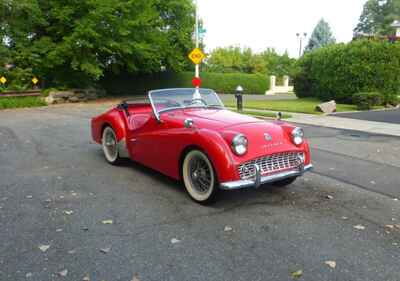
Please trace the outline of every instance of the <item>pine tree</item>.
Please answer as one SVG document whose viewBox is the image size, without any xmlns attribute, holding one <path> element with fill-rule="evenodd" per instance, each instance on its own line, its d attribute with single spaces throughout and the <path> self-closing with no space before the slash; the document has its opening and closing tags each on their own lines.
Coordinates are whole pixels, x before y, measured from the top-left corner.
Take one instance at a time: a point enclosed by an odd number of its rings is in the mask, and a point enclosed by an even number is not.
<svg viewBox="0 0 400 281">
<path fill-rule="evenodd" d="M 328 23 L 323 19 L 321 19 L 316 26 L 313 31 L 310 39 L 308 44 L 306 48 L 306 51 L 312 51 L 312 50 L 326 46 L 330 44 L 335 44 L 336 40 L 333 36 L 331 29 Z"/>
</svg>

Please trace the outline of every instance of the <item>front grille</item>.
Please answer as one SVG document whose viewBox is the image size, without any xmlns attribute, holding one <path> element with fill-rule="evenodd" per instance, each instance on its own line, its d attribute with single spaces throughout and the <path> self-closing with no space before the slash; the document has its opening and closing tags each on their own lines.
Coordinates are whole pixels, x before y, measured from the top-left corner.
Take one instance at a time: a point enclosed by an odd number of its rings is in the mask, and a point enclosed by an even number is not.
<svg viewBox="0 0 400 281">
<path fill-rule="evenodd" d="M 266 156 L 255 159 L 244 163 L 238 166 L 238 171 L 241 179 L 249 179 L 255 177 L 255 169 L 254 164 L 257 164 L 260 168 L 261 175 L 278 172 L 280 171 L 298 167 L 302 163 L 299 159 L 304 159 L 304 153 L 292 152 L 286 152 L 284 153 L 279 153 Z"/>
</svg>

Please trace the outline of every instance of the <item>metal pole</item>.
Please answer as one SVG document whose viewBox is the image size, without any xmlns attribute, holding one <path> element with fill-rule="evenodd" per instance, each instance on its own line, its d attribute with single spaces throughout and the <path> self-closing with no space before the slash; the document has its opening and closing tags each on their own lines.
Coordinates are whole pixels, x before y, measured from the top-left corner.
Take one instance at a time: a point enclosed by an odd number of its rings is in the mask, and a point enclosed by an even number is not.
<svg viewBox="0 0 400 281">
<path fill-rule="evenodd" d="M 195 44 L 196 48 L 199 48 L 199 24 L 198 5 L 198 1 L 196 0 L 195 3 Z M 200 66 L 201 65 L 197 64 L 195 66 L 195 76 L 196 78 L 200 78 Z M 201 98 L 199 90 L 199 86 L 196 86 L 196 90 L 194 96 L 195 99 L 199 99 Z"/>
<path fill-rule="evenodd" d="M 302 53 L 302 38 L 300 35 L 300 39 L 299 54 L 299 59 L 301 57 Z"/>
</svg>

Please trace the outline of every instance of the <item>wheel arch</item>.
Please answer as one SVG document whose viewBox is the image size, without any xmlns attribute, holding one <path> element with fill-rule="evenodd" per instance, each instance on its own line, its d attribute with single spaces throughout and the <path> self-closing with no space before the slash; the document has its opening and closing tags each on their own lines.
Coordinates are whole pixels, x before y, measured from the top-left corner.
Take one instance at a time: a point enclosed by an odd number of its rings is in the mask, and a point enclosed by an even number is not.
<svg viewBox="0 0 400 281">
<path fill-rule="evenodd" d="M 217 132 L 209 130 L 200 130 L 196 136 L 196 141 L 192 143 L 185 146 L 180 154 L 178 163 L 179 175 L 180 179 L 182 179 L 182 165 L 185 157 L 187 153 L 195 149 L 199 150 L 206 154 L 212 165 L 214 169 L 215 174 L 218 181 L 222 182 L 231 180 L 234 178 L 235 168 L 232 158 L 230 154 L 230 149 L 226 142 Z"/>
</svg>

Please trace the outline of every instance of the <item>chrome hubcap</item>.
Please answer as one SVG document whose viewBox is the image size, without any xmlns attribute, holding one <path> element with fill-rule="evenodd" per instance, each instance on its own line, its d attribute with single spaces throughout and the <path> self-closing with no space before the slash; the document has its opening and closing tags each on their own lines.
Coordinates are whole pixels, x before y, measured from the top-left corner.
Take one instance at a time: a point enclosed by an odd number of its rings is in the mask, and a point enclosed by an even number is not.
<svg viewBox="0 0 400 281">
<path fill-rule="evenodd" d="M 105 131 L 104 138 L 103 143 L 104 141 L 104 149 L 107 157 L 110 161 L 114 161 L 116 157 L 118 152 L 117 149 L 117 144 L 114 132 L 111 129 L 107 129 L 107 131 Z"/>
</svg>

